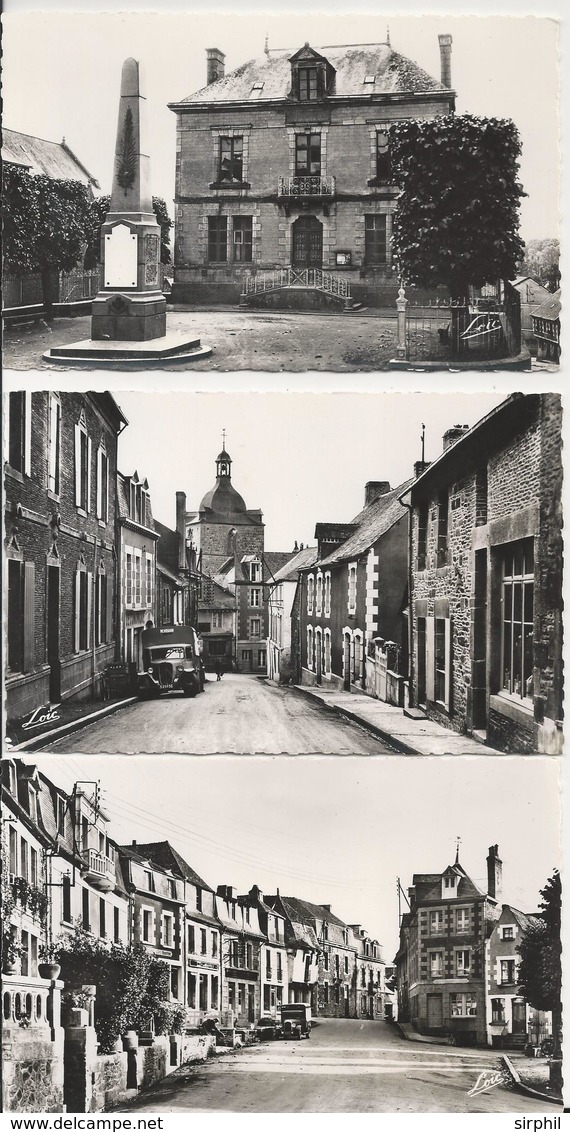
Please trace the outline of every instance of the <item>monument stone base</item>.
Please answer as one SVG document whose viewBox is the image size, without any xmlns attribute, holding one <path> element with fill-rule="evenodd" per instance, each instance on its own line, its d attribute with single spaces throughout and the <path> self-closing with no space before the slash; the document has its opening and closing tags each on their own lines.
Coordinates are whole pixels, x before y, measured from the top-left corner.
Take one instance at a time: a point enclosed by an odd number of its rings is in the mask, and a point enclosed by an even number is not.
<svg viewBox="0 0 570 1132">
<path fill-rule="evenodd" d="M 200 338 L 189 338 L 181 332 L 171 331 L 161 337 L 150 340 L 134 342 L 107 339 L 103 340 L 87 339 L 52 348 L 43 354 L 44 360 L 56 366 L 67 366 L 77 368 L 106 368 L 127 369 L 131 368 L 146 369 L 176 365 L 182 365 L 209 357 L 212 352 L 211 348 L 202 346 Z"/>
<path fill-rule="evenodd" d="M 93 301 L 91 316 L 91 331 L 93 340 L 134 341 L 148 341 L 166 336 L 166 299 L 160 291 L 153 291 L 129 295 L 122 292 L 110 292 L 100 291 Z"/>
</svg>

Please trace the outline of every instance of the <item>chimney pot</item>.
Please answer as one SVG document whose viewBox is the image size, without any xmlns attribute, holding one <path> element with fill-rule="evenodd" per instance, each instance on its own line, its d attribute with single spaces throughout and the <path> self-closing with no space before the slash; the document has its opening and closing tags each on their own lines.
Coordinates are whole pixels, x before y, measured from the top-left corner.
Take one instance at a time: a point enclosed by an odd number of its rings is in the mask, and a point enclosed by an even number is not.
<svg viewBox="0 0 570 1132">
<path fill-rule="evenodd" d="M 225 54 L 217 48 L 206 49 L 207 59 L 207 85 L 224 78 L 225 74 Z"/>
<path fill-rule="evenodd" d="M 441 84 L 451 90 L 451 54 L 452 36 L 448 34 L 441 34 L 438 36 L 440 51 L 441 77 Z"/>
</svg>

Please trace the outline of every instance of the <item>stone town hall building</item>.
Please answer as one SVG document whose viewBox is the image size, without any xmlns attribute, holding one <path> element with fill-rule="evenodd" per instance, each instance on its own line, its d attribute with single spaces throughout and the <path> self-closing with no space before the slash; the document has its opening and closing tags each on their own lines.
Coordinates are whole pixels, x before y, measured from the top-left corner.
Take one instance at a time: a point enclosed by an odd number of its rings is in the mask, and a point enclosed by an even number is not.
<svg viewBox="0 0 570 1132">
<path fill-rule="evenodd" d="M 225 55 L 216 48 L 207 51 L 207 86 L 185 99 L 169 105 L 177 117 L 175 282 L 172 296 L 179 301 L 237 301 L 245 277 L 280 268 L 320 268 L 351 282 L 353 296 L 376 304 L 396 292 L 391 260 L 392 219 L 398 191 L 391 181 L 388 128 L 396 122 L 454 113 L 455 99 L 450 76 L 451 35 L 440 35 L 441 82 L 385 43 L 314 48 L 307 43 L 298 50 L 268 50 L 225 75 Z"/>
</svg>

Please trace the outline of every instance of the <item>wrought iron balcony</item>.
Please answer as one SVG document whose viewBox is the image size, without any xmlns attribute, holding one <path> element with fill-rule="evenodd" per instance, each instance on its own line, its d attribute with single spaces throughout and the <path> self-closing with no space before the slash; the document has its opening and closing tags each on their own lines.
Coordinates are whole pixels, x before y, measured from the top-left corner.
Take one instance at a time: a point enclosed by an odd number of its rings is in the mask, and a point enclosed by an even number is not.
<svg viewBox="0 0 570 1132">
<path fill-rule="evenodd" d="M 335 192 L 335 177 L 326 177 L 311 175 L 284 177 L 279 178 L 278 187 L 278 197 L 332 197 Z"/>
</svg>

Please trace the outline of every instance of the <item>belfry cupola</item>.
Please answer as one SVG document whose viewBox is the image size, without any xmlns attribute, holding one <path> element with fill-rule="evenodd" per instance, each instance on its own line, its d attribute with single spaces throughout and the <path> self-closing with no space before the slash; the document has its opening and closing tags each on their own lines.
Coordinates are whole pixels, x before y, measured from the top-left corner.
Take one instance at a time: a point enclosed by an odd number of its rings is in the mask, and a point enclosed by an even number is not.
<svg viewBox="0 0 570 1132">
<path fill-rule="evenodd" d="M 232 460 L 225 447 L 225 436 L 224 434 L 222 450 L 216 458 L 216 484 L 204 497 L 200 505 L 200 511 L 206 510 L 224 516 L 246 512 L 247 508 L 242 496 L 236 491 L 231 482 L 231 470 Z"/>
<path fill-rule="evenodd" d="M 224 478 L 227 479 L 231 479 L 231 466 L 232 462 L 229 454 L 225 448 L 225 439 L 224 441 L 223 448 L 216 459 L 216 474 L 218 479 Z"/>
</svg>

